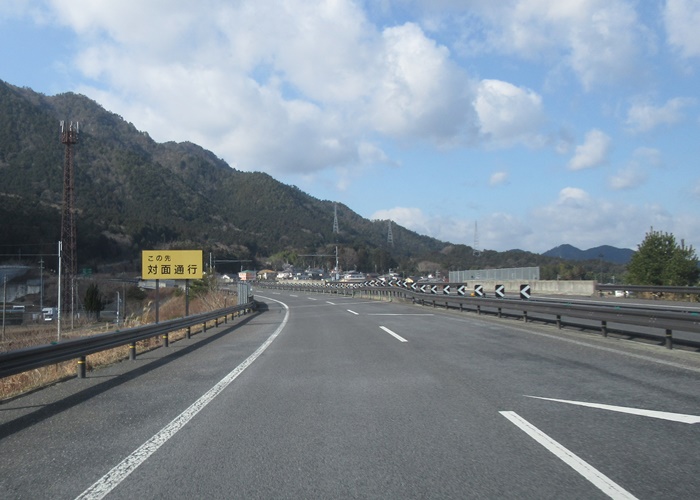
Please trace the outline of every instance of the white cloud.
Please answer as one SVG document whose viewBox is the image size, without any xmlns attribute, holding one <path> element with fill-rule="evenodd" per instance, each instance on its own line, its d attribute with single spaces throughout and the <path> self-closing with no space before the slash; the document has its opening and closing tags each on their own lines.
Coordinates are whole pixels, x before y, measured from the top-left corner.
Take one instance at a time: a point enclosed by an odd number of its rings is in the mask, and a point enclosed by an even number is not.
<svg viewBox="0 0 700 500">
<path fill-rule="evenodd" d="M 678 97 L 670 99 L 662 106 L 657 106 L 647 103 L 638 103 L 631 106 L 628 112 L 626 123 L 628 129 L 634 132 L 647 132 L 661 125 L 673 125 L 683 120 L 684 116 L 683 112 L 685 108 L 692 106 L 696 103 L 695 99 Z"/>
<path fill-rule="evenodd" d="M 474 104 L 479 120 L 481 132 L 489 141 L 499 145 L 507 146 L 520 141 L 531 144 L 542 142 L 537 136 L 537 132 L 544 120 L 544 115 L 541 96 L 531 90 L 518 87 L 507 82 L 496 80 L 484 80 L 479 83 Z"/>
<path fill-rule="evenodd" d="M 620 169 L 613 175 L 608 178 L 608 186 L 614 190 L 629 190 L 640 186 L 647 182 L 650 176 L 650 172 L 656 169 L 663 167 L 663 161 L 661 153 L 658 149 L 645 147 L 641 147 L 634 150 L 632 156 L 627 165 Z"/>
<path fill-rule="evenodd" d="M 490 176 L 489 183 L 490 186 L 497 186 L 502 185 L 507 183 L 510 175 L 506 172 L 495 172 Z"/>
<path fill-rule="evenodd" d="M 633 155 L 634 160 L 645 165 L 652 167 L 662 167 L 664 164 L 663 158 L 661 153 L 658 149 L 654 148 L 644 147 L 640 147 L 634 150 Z"/>
<path fill-rule="evenodd" d="M 614 175 L 609 178 L 609 187 L 614 190 L 620 190 L 631 189 L 639 186 L 648 180 L 648 176 L 639 165 L 633 163 L 620 170 Z"/>
<path fill-rule="evenodd" d="M 468 51 L 506 53 L 548 64 L 556 71 L 566 67 L 575 74 L 586 90 L 598 85 L 630 81 L 644 71 L 644 56 L 647 50 L 653 50 L 647 28 L 640 22 L 632 2 L 625 0 L 587 0 L 565 1 L 533 0 L 504 0 L 497 2 L 449 2 L 454 9 L 462 12 L 467 20 L 462 27 L 463 35 L 462 44 Z M 444 1 L 432 7 L 430 1 L 420 2 L 425 10 L 438 14 L 444 7 Z"/>
<path fill-rule="evenodd" d="M 695 0 L 667 0 L 665 5 L 663 17 L 669 44 L 680 52 L 682 56 L 687 58 L 700 56 L 700 32 L 697 27 L 700 26 L 700 4 Z"/>
<path fill-rule="evenodd" d="M 383 44 L 378 48 L 380 57 L 378 70 L 379 80 L 365 82 L 372 90 L 371 104 L 372 126 L 378 131 L 401 138 L 429 137 L 439 144 L 447 145 L 469 141 L 474 134 L 473 111 L 471 104 L 473 93 L 469 79 L 450 59 L 449 51 L 428 38 L 416 24 L 408 23 L 401 26 L 386 28 L 382 34 Z"/>
<path fill-rule="evenodd" d="M 403 207 L 394 207 L 394 208 L 377 211 L 369 217 L 372 220 L 391 220 L 397 224 L 421 234 L 433 236 L 433 231 L 434 227 L 431 223 L 431 219 L 419 208 Z"/>
<path fill-rule="evenodd" d="M 440 146 L 474 145 L 478 135 L 474 107 L 475 84 L 453 60 L 448 49 L 427 36 L 416 23 L 385 27 L 382 32 L 369 23 L 359 5 L 348 0 L 227 3 L 207 0 L 203 4 L 181 1 L 169 2 L 167 10 L 156 0 L 130 0 L 117 6 L 84 0 L 66 4 L 53 0 L 57 17 L 82 37 L 82 48 L 74 61 L 80 73 L 97 82 L 94 86 L 83 84 L 78 90 L 122 115 L 158 140 L 192 140 L 215 152 L 242 169 L 306 174 L 328 168 L 345 168 L 365 161 L 391 162 L 372 135 L 402 141 L 419 141 Z"/>
<path fill-rule="evenodd" d="M 4 0 L 0 6 L 0 20 L 9 19 L 19 18 L 27 14 L 30 9 L 30 7 L 25 0 Z"/>
<path fill-rule="evenodd" d="M 395 207 L 390 209 L 380 210 L 369 216 L 373 220 L 390 220 L 410 230 L 447 242 L 468 244 L 473 245 L 474 227 L 474 221 L 469 221 L 453 216 L 426 214 L 422 209 L 413 207 Z"/>
<path fill-rule="evenodd" d="M 695 180 L 690 189 L 690 192 L 692 196 L 698 200 L 700 200 L 700 179 L 696 179 L 698 180 Z"/>
<path fill-rule="evenodd" d="M 700 220 L 691 214 L 679 217 L 671 215 L 662 205 L 651 203 L 631 204 L 608 196 L 598 197 L 580 188 L 567 187 L 560 190 L 555 199 L 518 214 L 503 212 L 493 212 L 478 216 L 479 245 L 482 249 L 502 251 L 517 248 L 535 252 L 543 252 L 565 243 L 584 249 L 606 244 L 624 248 L 635 248 L 643 239 L 650 226 L 662 228 L 690 241 L 700 233 Z M 372 219 L 389 220 L 415 231 L 446 241 L 474 246 L 474 219 L 461 219 L 458 215 L 449 217 L 425 213 L 421 208 L 398 207 L 379 211 L 372 215 Z M 700 199 L 700 179 L 694 183 L 694 195 Z"/>
<path fill-rule="evenodd" d="M 578 170 L 596 167 L 607 162 L 612 142 L 609 136 L 597 129 L 593 129 L 586 134 L 584 143 L 576 147 L 574 156 L 569 162 L 567 167 L 571 170 Z"/>
<path fill-rule="evenodd" d="M 668 215 L 661 207 L 650 205 L 643 206 L 627 205 L 622 202 L 607 198 L 596 198 L 580 188 L 567 187 L 561 190 L 558 197 L 553 203 L 534 209 L 528 216 L 528 223 L 532 228 L 537 228 L 536 237 L 545 239 L 541 241 L 531 240 L 529 248 L 536 248 L 545 251 L 563 243 L 568 243 L 583 249 L 594 247 L 603 243 L 621 247 L 631 248 L 642 240 L 644 233 L 650 225 L 660 221 L 668 222 Z"/>
</svg>

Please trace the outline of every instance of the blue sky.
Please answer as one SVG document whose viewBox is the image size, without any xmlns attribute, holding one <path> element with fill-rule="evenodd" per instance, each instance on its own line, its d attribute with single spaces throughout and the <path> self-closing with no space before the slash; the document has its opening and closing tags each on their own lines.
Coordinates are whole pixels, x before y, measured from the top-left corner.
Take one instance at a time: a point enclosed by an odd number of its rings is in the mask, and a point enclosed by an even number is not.
<svg viewBox="0 0 700 500">
<path fill-rule="evenodd" d="M 50 95 L 69 91 L 84 94 L 162 142 L 187 140 L 200 144 L 242 171 L 263 171 L 318 198 L 343 203 L 366 218 L 385 219 L 442 240 L 473 245 L 477 224 L 479 249 L 545 251 L 564 242 L 585 249 L 605 244 L 636 249 L 650 229 L 670 232 L 697 248 L 700 243 L 700 94 L 700 3 L 696 0 L 379 0 L 191 1 L 178 0 L 4 0 L 0 5 L 0 80 Z"/>
</svg>

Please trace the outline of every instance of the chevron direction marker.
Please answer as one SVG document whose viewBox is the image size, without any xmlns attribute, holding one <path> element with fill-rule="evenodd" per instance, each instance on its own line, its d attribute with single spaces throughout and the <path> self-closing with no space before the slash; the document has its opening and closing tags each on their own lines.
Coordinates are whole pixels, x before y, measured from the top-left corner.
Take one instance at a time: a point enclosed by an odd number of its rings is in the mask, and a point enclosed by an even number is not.
<svg viewBox="0 0 700 500">
<path fill-rule="evenodd" d="M 460 296 L 464 296 L 466 295 L 467 287 L 466 285 L 461 285 L 458 289 L 458 293 Z"/>
<path fill-rule="evenodd" d="M 450 295 L 450 285 L 445 285 L 443 288 L 443 294 L 448 295 Z"/>
</svg>

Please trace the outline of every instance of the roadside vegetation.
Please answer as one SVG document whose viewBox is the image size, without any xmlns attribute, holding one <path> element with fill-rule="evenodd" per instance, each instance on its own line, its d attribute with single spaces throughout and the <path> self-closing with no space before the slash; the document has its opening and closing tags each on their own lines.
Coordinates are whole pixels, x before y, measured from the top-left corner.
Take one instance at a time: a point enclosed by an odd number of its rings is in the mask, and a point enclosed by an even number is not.
<svg viewBox="0 0 700 500">
<path fill-rule="evenodd" d="M 630 284 L 641 285 L 674 286 L 696 286 L 700 275 L 699 261 L 693 246 L 686 246 L 684 241 L 678 242 L 673 234 L 656 231 L 652 228 L 646 235 L 627 267 L 627 279 Z"/>
<path fill-rule="evenodd" d="M 144 294 L 140 310 L 127 316 L 118 326 L 115 322 L 98 321 L 97 316 L 93 315 L 74 321 L 72 330 L 70 326 L 70 320 L 64 320 L 61 335 L 62 340 L 77 338 L 123 329 L 135 327 L 155 322 L 155 293 Z M 0 401 L 76 376 L 76 360 L 70 361 L 33 370 L 0 379 Z M 1 344 L 1 351 L 7 351 L 29 347 L 54 343 L 58 340 L 56 323 L 52 322 L 48 324 L 34 323 L 6 327 L 4 340 Z M 191 315 L 223 308 L 232 305 L 236 299 L 223 290 L 211 290 L 201 286 L 190 297 L 189 313 Z M 159 300 L 159 320 L 163 321 L 185 316 L 185 296 L 180 289 L 160 289 Z M 96 353 L 86 357 L 87 371 L 95 370 L 128 359 L 129 353 L 128 345 Z M 162 346 L 162 339 L 157 337 L 137 342 L 137 355 Z M 168 339 L 172 344 L 186 337 L 186 330 L 171 332 Z"/>
</svg>

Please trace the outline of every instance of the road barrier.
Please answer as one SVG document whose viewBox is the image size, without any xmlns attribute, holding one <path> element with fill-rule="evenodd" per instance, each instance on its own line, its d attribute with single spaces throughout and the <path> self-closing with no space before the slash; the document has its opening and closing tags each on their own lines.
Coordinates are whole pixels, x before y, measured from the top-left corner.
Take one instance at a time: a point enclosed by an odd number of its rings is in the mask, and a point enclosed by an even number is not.
<svg viewBox="0 0 700 500">
<path fill-rule="evenodd" d="M 641 338 L 657 340 L 662 339 L 667 349 L 672 349 L 674 343 L 700 349 L 700 340 L 674 338 L 673 332 L 687 332 L 700 335 L 700 314 L 697 309 L 676 310 L 628 304 L 617 302 L 606 305 L 565 300 L 536 300 L 527 295 L 527 299 L 492 298 L 476 295 L 444 294 L 443 289 L 455 290 L 464 284 L 434 283 L 423 284 L 409 289 L 401 286 L 368 286 L 364 284 L 332 284 L 320 285 L 261 283 L 257 286 L 302 291 L 373 297 L 399 298 L 423 305 L 463 311 L 473 311 L 479 314 L 491 314 L 501 317 L 513 317 L 527 322 L 537 320 L 554 324 L 560 329 L 566 326 L 574 326 L 590 330 L 598 330 L 604 337 L 613 331 Z M 630 331 L 613 328 L 613 325 L 628 325 L 648 328 L 654 331 L 662 331 L 663 335 L 649 334 L 638 331 Z"/>
<path fill-rule="evenodd" d="M 129 358 L 133 360 L 136 356 L 136 342 L 150 338 L 159 337 L 163 339 L 165 348 L 169 346 L 169 333 L 187 328 L 187 338 L 189 338 L 191 326 L 202 325 L 205 333 L 207 323 L 214 321 L 217 327 L 221 318 L 227 323 L 229 315 L 233 319 L 236 314 L 245 314 L 257 308 L 255 300 L 251 301 L 245 304 L 228 307 L 214 311 L 166 321 L 78 339 L 71 339 L 52 344 L 20 349 L 0 354 L 0 378 L 69 360 L 78 359 L 78 377 L 84 378 L 86 369 L 86 356 L 98 352 L 122 346 L 129 345 Z"/>
</svg>

